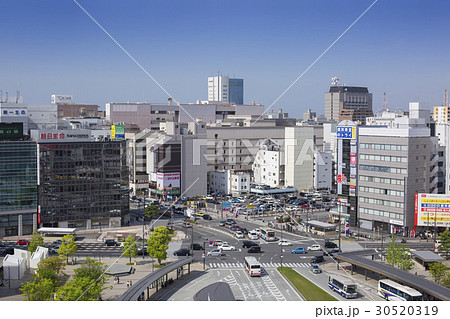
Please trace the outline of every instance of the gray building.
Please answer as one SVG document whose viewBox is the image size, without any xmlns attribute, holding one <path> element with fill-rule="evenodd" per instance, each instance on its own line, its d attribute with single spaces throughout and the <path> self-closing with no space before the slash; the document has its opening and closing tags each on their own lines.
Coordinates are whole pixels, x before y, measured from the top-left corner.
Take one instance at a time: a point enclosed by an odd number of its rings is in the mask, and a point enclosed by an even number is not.
<svg viewBox="0 0 450 319">
<path fill-rule="evenodd" d="M 347 119 L 365 124 L 365 117 L 373 115 L 372 110 L 372 93 L 370 93 L 366 87 L 343 86 L 337 84 L 330 87 L 329 92 L 325 93 L 325 116 L 328 121 L 339 121 Z"/>
<path fill-rule="evenodd" d="M 416 193 L 431 193 L 436 192 L 437 183 L 433 183 L 438 170 L 433 168 L 437 160 L 433 139 L 430 135 L 430 130 L 426 125 L 426 118 L 421 118 L 419 112 L 410 112 L 410 118 L 403 117 L 397 119 L 392 127 L 359 127 L 358 157 L 358 212 L 362 228 L 380 230 L 391 233 L 407 233 L 414 228 L 414 199 Z M 418 109 L 418 103 L 410 103 L 410 110 Z"/>
</svg>

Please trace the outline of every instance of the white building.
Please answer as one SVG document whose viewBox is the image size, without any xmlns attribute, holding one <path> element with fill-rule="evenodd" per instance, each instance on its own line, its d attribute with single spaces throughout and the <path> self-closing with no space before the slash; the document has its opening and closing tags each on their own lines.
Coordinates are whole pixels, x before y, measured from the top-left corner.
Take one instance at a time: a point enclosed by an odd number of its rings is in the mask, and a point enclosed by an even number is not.
<svg viewBox="0 0 450 319">
<path fill-rule="evenodd" d="M 208 173 L 208 181 L 209 193 L 213 193 L 218 194 L 218 193 L 225 194 L 239 195 L 250 191 L 250 174 L 246 172 L 237 172 L 230 170 L 225 170 L 223 171 L 212 171 Z"/>
<path fill-rule="evenodd" d="M 332 188 L 332 154 L 323 152 L 315 151 L 314 154 L 314 174 L 313 178 L 314 182 L 314 189 L 319 190 L 328 190 Z"/>
<path fill-rule="evenodd" d="M 231 104 L 243 104 L 243 79 L 237 79 L 229 78 L 229 76 L 215 76 L 213 77 L 208 77 L 208 101 L 215 102 L 223 102 Z"/>
<path fill-rule="evenodd" d="M 254 183 L 258 184 L 267 185 L 273 187 L 284 186 L 285 162 L 285 156 L 284 151 L 280 145 L 275 141 L 271 139 L 268 139 L 262 143 L 255 157 L 255 160 L 252 166 Z"/>
</svg>

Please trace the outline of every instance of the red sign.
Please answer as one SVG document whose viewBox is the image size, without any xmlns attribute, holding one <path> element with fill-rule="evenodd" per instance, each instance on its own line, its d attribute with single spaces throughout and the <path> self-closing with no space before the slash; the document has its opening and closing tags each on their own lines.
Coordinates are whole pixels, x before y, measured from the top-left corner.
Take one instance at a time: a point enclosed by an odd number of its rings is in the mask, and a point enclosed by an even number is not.
<svg viewBox="0 0 450 319">
<path fill-rule="evenodd" d="M 341 183 L 342 181 L 342 176 L 343 175 L 339 174 L 337 176 L 337 183 Z"/>
</svg>

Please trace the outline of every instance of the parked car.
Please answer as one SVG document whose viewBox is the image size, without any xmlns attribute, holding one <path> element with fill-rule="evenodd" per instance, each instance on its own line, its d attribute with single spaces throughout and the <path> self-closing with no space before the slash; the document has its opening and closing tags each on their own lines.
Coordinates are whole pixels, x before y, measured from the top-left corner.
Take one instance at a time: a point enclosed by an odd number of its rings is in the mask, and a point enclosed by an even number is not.
<svg viewBox="0 0 450 319">
<path fill-rule="evenodd" d="M 261 247 L 257 245 L 253 246 L 252 246 L 246 251 L 249 253 L 260 253 L 261 251 Z"/>
<path fill-rule="evenodd" d="M 20 245 L 29 245 L 30 243 L 30 241 L 22 239 L 18 239 L 20 240 L 17 240 L 17 244 Z"/>
<path fill-rule="evenodd" d="M 235 247 L 228 244 L 225 244 L 225 243 L 217 248 L 221 249 L 223 251 L 235 251 L 236 249 Z"/>
<path fill-rule="evenodd" d="M 292 246 L 292 243 L 290 241 L 286 240 L 280 240 L 278 244 L 280 246 Z"/>
<path fill-rule="evenodd" d="M 225 226 L 226 221 L 225 223 L 225 221 L 220 221 L 219 224 L 219 226 Z"/>
<path fill-rule="evenodd" d="M 315 274 L 321 273 L 322 271 L 318 264 L 314 263 L 312 263 L 311 266 L 311 271 Z"/>
<path fill-rule="evenodd" d="M 49 251 L 49 254 L 58 254 L 59 246 L 53 246 L 51 247 L 50 247 L 48 251 Z"/>
<path fill-rule="evenodd" d="M 203 214 L 203 219 L 208 220 L 212 220 L 213 219 L 209 214 L 205 214 L 204 216 Z"/>
<path fill-rule="evenodd" d="M 323 249 L 319 246 L 321 245 L 315 244 L 314 244 L 312 245 L 307 247 L 307 250 L 310 251 L 320 251 Z"/>
<path fill-rule="evenodd" d="M 292 255 L 293 254 L 305 254 L 308 252 L 303 248 L 305 247 L 297 247 L 291 250 Z"/>
<path fill-rule="evenodd" d="M 106 239 L 105 241 L 105 245 L 108 246 L 119 246 L 119 242 L 118 244 L 115 240 L 111 239 Z"/>
<path fill-rule="evenodd" d="M 191 248 L 194 250 L 203 250 L 203 246 L 198 243 L 193 243 L 192 245 L 191 243 Z"/>
<path fill-rule="evenodd" d="M 248 230 L 245 228 L 241 228 L 240 231 L 245 235 L 249 234 L 248 233 Z"/>
<path fill-rule="evenodd" d="M 310 261 L 312 263 L 316 264 L 322 262 L 324 262 L 324 256 L 320 255 L 316 255 L 318 256 L 313 256 Z"/>
<path fill-rule="evenodd" d="M 0 242 L 0 247 L 5 247 L 5 243 L 1 241 Z"/>
<path fill-rule="evenodd" d="M 237 239 L 241 239 L 244 238 L 244 234 L 240 231 L 236 231 L 234 234 Z"/>
<path fill-rule="evenodd" d="M 250 241 L 244 240 L 242 243 L 242 247 L 244 248 L 248 248 L 253 246 L 257 246 L 258 244 L 252 241 Z"/>
<path fill-rule="evenodd" d="M 0 247 L 0 256 L 6 256 L 7 254 L 12 255 L 14 255 L 14 248 L 10 247 Z"/>
<path fill-rule="evenodd" d="M 251 231 L 251 232 L 248 233 L 248 238 L 252 240 L 257 240 L 259 237 L 256 232 Z"/>
<path fill-rule="evenodd" d="M 186 248 L 182 248 L 178 250 L 173 253 L 174 256 L 189 256 L 190 254 L 190 253 L 189 249 Z"/>
<path fill-rule="evenodd" d="M 212 250 L 207 253 L 207 256 L 218 257 L 223 255 L 222 250 L 218 248 Z"/>
</svg>

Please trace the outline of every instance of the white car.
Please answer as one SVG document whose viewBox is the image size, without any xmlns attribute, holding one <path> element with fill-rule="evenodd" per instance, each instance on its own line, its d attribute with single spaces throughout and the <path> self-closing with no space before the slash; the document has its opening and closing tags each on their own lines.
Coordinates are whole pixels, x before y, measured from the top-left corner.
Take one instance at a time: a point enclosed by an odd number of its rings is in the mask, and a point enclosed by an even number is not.
<svg viewBox="0 0 450 319">
<path fill-rule="evenodd" d="M 280 240 L 278 244 L 278 245 L 283 246 L 292 246 L 292 243 L 290 241 L 284 240 Z"/>
<path fill-rule="evenodd" d="M 312 245 L 307 247 L 307 250 L 310 251 L 320 251 L 323 249 L 319 246 L 321 245 L 315 244 L 314 244 Z"/>
<path fill-rule="evenodd" d="M 216 249 L 218 248 L 214 249 L 208 252 L 207 255 L 207 256 L 218 257 L 223 255 L 222 250 L 220 249 Z"/>
<path fill-rule="evenodd" d="M 236 231 L 234 234 L 236 238 L 240 239 L 244 238 L 244 236 L 242 232 L 240 231 Z"/>
<path fill-rule="evenodd" d="M 252 240 L 258 240 L 259 238 L 258 234 L 256 232 L 252 231 L 248 233 L 248 238 Z"/>
<path fill-rule="evenodd" d="M 235 247 L 228 244 L 224 244 L 218 247 L 218 249 L 221 249 L 223 251 L 235 251 L 236 249 Z"/>
</svg>

